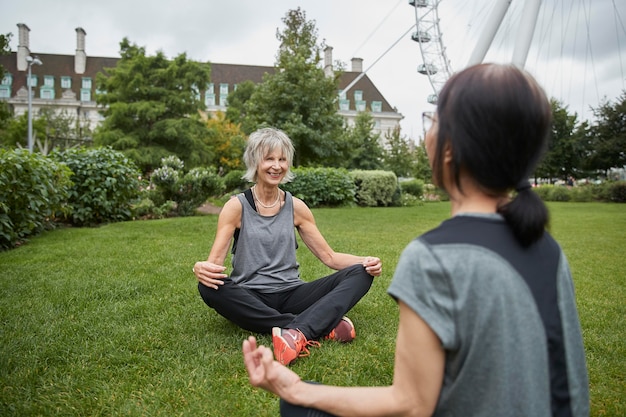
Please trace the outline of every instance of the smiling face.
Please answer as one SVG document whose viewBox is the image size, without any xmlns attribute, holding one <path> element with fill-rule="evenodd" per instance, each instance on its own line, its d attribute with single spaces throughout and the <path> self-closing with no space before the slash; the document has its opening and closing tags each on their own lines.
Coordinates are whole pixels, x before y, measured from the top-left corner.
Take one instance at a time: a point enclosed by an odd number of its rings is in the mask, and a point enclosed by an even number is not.
<svg viewBox="0 0 626 417">
<path fill-rule="evenodd" d="M 272 185 L 279 185 L 288 171 L 289 167 L 289 163 L 287 158 L 281 150 L 277 148 L 264 152 L 264 157 L 259 162 L 257 169 L 257 182 L 263 182 Z"/>
</svg>

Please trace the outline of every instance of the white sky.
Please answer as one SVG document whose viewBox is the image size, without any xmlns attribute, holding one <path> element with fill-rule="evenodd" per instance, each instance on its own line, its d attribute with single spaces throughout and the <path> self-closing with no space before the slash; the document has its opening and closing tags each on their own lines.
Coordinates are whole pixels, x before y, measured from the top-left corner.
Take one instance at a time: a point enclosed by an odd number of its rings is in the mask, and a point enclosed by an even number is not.
<svg viewBox="0 0 626 417">
<path fill-rule="evenodd" d="M 288 10 L 302 7 L 308 20 L 315 20 L 319 40 L 333 47 L 333 59 L 342 61 L 349 71 L 351 57 L 363 58 L 363 68 L 390 104 L 403 114 L 402 129 L 404 135 L 418 141 L 422 135 L 421 112 L 434 109 L 425 99 L 432 92 L 426 77 L 417 73 L 416 68 L 422 63 L 418 44 L 403 34 L 415 23 L 415 15 L 407 0 L 265 0 L 176 0 L 104 0 L 0 0 L 0 34 L 12 33 L 11 50 L 17 50 L 17 23 L 25 23 L 30 29 L 30 48 L 32 53 L 74 54 L 76 46 L 76 27 L 86 30 L 86 51 L 89 56 L 119 57 L 119 44 L 123 37 L 153 53 L 160 49 L 170 58 L 184 52 L 192 59 L 211 62 L 273 66 L 278 47 L 275 31 L 285 29 L 282 20 Z M 596 107 L 604 98 L 614 102 L 626 88 L 626 2 L 622 0 L 544 0 L 542 6 L 526 68 L 537 77 L 550 96 L 559 99 L 582 119 L 593 119 L 588 107 Z M 458 70 L 464 67 L 494 0 L 443 0 L 439 8 L 444 43 L 453 69 Z M 492 50 L 505 50 L 506 54 L 490 51 L 485 61 L 509 62 L 522 2 L 515 0 L 510 7 L 511 16 L 503 23 Z M 396 42 L 395 46 L 382 56 Z"/>
</svg>

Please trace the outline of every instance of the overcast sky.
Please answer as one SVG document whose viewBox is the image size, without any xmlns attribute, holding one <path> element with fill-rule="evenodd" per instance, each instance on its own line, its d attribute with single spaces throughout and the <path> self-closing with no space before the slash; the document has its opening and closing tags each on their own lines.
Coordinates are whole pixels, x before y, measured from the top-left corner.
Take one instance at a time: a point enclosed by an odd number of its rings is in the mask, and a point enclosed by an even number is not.
<svg viewBox="0 0 626 417">
<path fill-rule="evenodd" d="M 417 141 L 422 135 L 421 112 L 434 109 L 425 99 L 431 92 L 428 79 L 415 70 L 422 63 L 419 47 L 406 33 L 415 23 L 415 13 L 406 0 L 265 0 L 179 0 L 175 1 L 155 0 L 24 0 L 16 1 L 2 0 L 0 11 L 0 33 L 12 33 L 11 50 L 17 50 L 17 23 L 25 23 L 30 29 L 30 48 L 32 53 L 52 53 L 73 55 L 76 48 L 76 27 L 86 30 L 86 51 L 88 56 L 119 57 L 119 42 L 126 37 L 152 54 L 159 49 L 170 58 L 184 52 L 192 59 L 210 62 L 272 66 L 279 46 L 275 31 L 285 29 L 282 20 L 289 9 L 300 7 L 306 12 L 306 19 L 315 21 L 319 40 L 333 47 L 333 59 L 342 61 L 349 70 L 351 57 L 362 57 L 364 70 L 392 106 L 405 116 L 402 122 L 403 134 Z M 542 6 L 526 68 L 539 79 L 549 95 L 560 100 L 583 119 L 592 119 L 589 107 L 596 107 L 604 99 L 615 101 L 626 88 L 626 2 L 622 0 L 544 0 Z M 465 66 L 489 14 L 493 0 L 443 0 L 438 8 L 444 43 L 453 71 Z M 485 61 L 510 62 L 523 1 L 512 1 L 509 13 Z"/>
</svg>

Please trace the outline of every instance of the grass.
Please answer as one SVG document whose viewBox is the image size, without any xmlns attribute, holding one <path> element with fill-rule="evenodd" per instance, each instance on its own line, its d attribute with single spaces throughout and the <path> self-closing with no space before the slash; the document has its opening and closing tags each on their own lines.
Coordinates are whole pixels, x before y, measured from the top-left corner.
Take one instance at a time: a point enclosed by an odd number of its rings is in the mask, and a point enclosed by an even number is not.
<svg viewBox="0 0 626 417">
<path fill-rule="evenodd" d="M 0 254 L 0 416 L 277 416 L 278 398 L 249 386 L 239 347 L 248 334 L 212 312 L 200 299 L 191 270 L 194 261 L 207 258 L 218 216 L 208 216 L 112 224 L 98 228 L 65 228 L 46 233 L 17 249 Z M 359 335 L 349 346 L 326 341 L 321 349 L 313 349 L 310 357 L 296 362 L 293 367 L 303 378 L 331 384 L 352 385 L 388 385 L 392 380 L 397 311 L 394 301 L 385 293 L 401 250 L 414 237 L 440 223 L 450 213 L 447 203 L 435 203 L 413 208 L 355 208 L 314 210 L 319 227 L 335 250 L 380 257 L 384 262 L 384 275 L 376 279 L 372 289 L 350 313 Z M 626 253 L 626 212 L 623 205 L 588 203 L 551 203 L 552 232 L 562 245 L 573 269 L 588 360 L 592 401 L 592 416 L 626 415 L 625 359 L 626 355 L 625 289 Z M 304 279 L 314 279 L 329 272 L 301 244 L 298 253 Z M 260 336 L 261 343 L 270 344 L 269 336 Z"/>
</svg>

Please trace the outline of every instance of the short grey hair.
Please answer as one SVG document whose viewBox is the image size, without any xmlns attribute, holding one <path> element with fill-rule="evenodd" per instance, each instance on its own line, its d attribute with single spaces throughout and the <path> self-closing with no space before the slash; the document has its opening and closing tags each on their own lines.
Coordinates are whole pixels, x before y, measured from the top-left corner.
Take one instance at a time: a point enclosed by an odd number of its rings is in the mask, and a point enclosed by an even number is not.
<svg viewBox="0 0 626 417">
<path fill-rule="evenodd" d="M 267 154 L 275 150 L 282 152 L 288 163 L 288 167 L 287 172 L 281 183 L 286 183 L 292 180 L 295 176 L 291 170 L 295 150 L 291 139 L 282 131 L 278 129 L 269 127 L 260 129 L 252 133 L 249 137 L 245 152 L 243 157 L 247 170 L 242 178 L 253 183 L 257 181 L 257 169 L 260 163 Z"/>
</svg>

